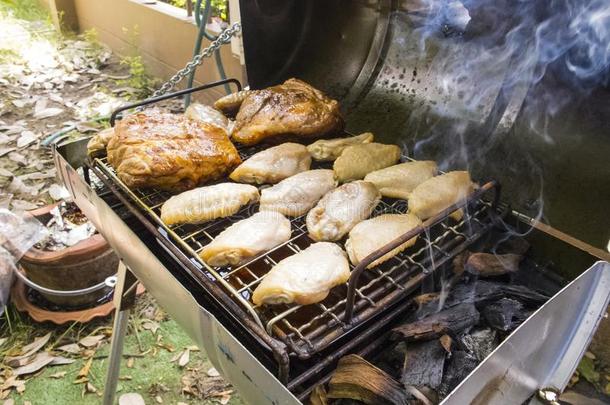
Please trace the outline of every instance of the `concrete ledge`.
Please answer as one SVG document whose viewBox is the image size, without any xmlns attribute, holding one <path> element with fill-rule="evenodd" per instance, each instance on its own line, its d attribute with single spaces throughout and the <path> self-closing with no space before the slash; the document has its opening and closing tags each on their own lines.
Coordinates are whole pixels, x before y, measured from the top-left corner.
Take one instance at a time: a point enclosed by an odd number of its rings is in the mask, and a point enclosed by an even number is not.
<svg viewBox="0 0 610 405">
<path fill-rule="evenodd" d="M 93 28 L 98 32 L 100 41 L 106 44 L 116 53 L 123 56 L 140 54 L 142 57 L 149 73 L 164 80 L 168 79 L 192 59 L 192 53 L 198 30 L 193 17 L 188 17 L 185 10 L 158 1 L 153 4 L 147 0 L 45 0 L 49 5 L 49 9 L 63 14 L 62 20 L 80 32 Z M 238 58 L 232 54 L 230 46 L 223 46 L 220 51 L 227 77 L 233 77 L 243 82 L 243 70 Z M 195 78 L 197 84 L 206 83 L 220 79 L 214 61 L 210 57 L 199 67 Z M 201 101 L 210 101 L 224 94 L 223 89 L 211 89 Z M 202 47 L 208 46 L 210 42 L 204 39 Z"/>
</svg>

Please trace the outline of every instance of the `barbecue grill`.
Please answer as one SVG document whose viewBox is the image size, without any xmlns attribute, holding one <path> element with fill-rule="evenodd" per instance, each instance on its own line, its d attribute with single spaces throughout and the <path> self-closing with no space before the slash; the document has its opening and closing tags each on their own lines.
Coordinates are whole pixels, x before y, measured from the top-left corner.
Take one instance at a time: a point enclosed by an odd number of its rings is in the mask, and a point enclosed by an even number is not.
<svg viewBox="0 0 610 405">
<path fill-rule="evenodd" d="M 233 216 L 199 225 L 166 226 L 159 218 L 161 206 L 171 195 L 158 189 L 130 189 L 122 183 L 104 156 L 87 157 L 85 139 L 60 145 L 54 152 L 59 175 L 81 209 L 115 249 L 123 264 L 115 294 L 118 311 L 111 358 L 118 358 L 135 277 L 205 350 L 214 364 L 250 403 L 297 403 L 305 400 L 316 385 L 327 380 L 339 359 L 346 354 L 374 355 L 388 345 L 389 327 L 414 310 L 410 299 L 418 292 L 430 290 L 447 278 L 448 267 L 460 252 L 508 235 L 526 235 L 533 247 L 529 258 L 532 283 L 552 298 L 537 311 L 444 400 L 448 403 L 466 403 L 485 391 L 489 398 L 505 394 L 509 402 L 522 403 L 539 389 L 565 387 L 610 298 L 610 267 L 607 253 L 567 235 L 508 205 L 513 196 L 509 186 L 501 194 L 499 183 L 482 174 L 476 177 L 481 185 L 471 196 L 428 220 L 424 224 L 371 255 L 352 270 L 349 282 L 333 289 L 324 301 L 309 306 L 283 305 L 255 308 L 249 298 L 261 279 L 278 261 L 305 248 L 314 242 L 308 237 L 303 216 L 291 220 L 291 240 L 241 265 L 222 269 L 211 267 L 201 260 L 197 253 L 227 226 L 257 211 L 256 204 L 245 207 Z M 401 114 L 413 107 L 414 99 L 396 98 L 385 75 L 396 73 L 387 67 L 409 53 L 394 51 L 396 37 L 407 36 L 403 23 L 405 4 L 354 2 L 241 2 L 248 79 L 252 89 L 274 84 L 294 75 L 303 78 L 344 101 L 349 129 L 356 129 L 366 121 L 386 139 L 391 131 L 404 134 L 395 125 L 406 125 Z M 495 89 L 486 92 L 485 108 L 468 119 L 470 130 L 492 136 L 513 126 L 527 91 L 519 86 L 506 96 L 500 79 Z M 241 90 L 240 81 L 229 79 L 129 105 L 114 112 L 111 123 L 134 107 L 145 108 L 165 100 L 229 84 Z M 374 269 L 363 271 L 367 265 L 415 235 L 419 235 L 417 244 Z M 522 358 L 518 366 L 510 347 L 528 339 L 537 353 L 537 364 Z M 384 198 L 374 213 L 405 213 L 408 205 L 402 200 Z M 515 378 L 507 385 L 492 384 L 510 371 L 528 373 L 528 378 Z M 113 391 L 118 363 L 111 361 L 107 393 Z M 261 150 L 260 146 L 238 148 L 243 159 Z M 459 207 L 466 213 L 460 221 L 451 220 L 448 215 Z M 456 16 L 449 24 L 452 30 L 465 29 Z M 419 97 L 436 104 L 427 89 Z M 419 157 L 405 148 L 404 161 Z M 547 326 L 544 331 L 532 332 L 531 324 Z M 381 98 L 388 110 L 381 114 L 378 102 Z M 411 70 L 412 57 L 402 61 Z M 348 61 L 340 66 L 327 60 Z M 426 75 L 439 74 L 430 68 Z M 445 102 L 454 105 L 458 100 L 450 99 Z M 312 57 L 316 63 L 302 63 Z"/>
</svg>

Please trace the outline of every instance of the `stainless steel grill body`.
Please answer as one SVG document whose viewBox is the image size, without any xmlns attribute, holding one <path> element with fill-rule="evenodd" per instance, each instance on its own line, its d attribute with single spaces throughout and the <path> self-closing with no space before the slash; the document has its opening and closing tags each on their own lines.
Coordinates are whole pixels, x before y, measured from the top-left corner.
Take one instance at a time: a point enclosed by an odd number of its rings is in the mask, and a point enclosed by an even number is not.
<svg viewBox="0 0 610 405">
<path fill-rule="evenodd" d="M 546 265 L 536 267 L 532 280 L 549 271 L 570 283 L 561 291 L 548 291 L 554 297 L 525 322 L 444 401 L 457 404 L 480 400 L 522 403 L 539 387 L 564 387 L 606 307 L 610 291 L 610 265 L 597 259 L 609 260 L 608 254 L 532 219 L 537 207 L 525 214 L 492 204 L 489 194 L 470 202 L 466 220 L 458 223 L 441 219 L 420 235 L 419 244 L 358 279 L 353 290 L 353 318 L 346 315 L 350 297 L 348 285 L 336 287 L 325 301 L 314 305 L 255 308 L 248 300 L 262 277 L 277 261 L 309 245 L 303 217 L 292 220 L 292 239 L 284 245 L 241 266 L 227 269 L 210 268 L 198 258 L 197 252 L 235 219 L 256 210 L 256 206 L 246 207 L 232 219 L 225 219 L 198 226 L 167 227 L 158 219 L 160 205 L 169 197 L 165 192 L 130 190 L 122 184 L 103 158 L 87 162 L 84 140 L 62 145 L 55 154 L 58 171 L 84 213 L 89 216 L 129 268 L 166 309 L 208 353 L 214 364 L 251 403 L 297 403 L 303 401 L 316 383 L 327 380 L 338 359 L 349 352 L 369 356 L 387 344 L 388 330 L 399 317 L 410 311 L 408 296 L 422 285 L 433 283 L 455 254 L 501 231 L 524 233 L 533 246 L 532 260 Z M 340 99 L 345 109 L 348 129 L 357 132 L 371 129 L 380 141 L 402 144 L 412 157 L 433 158 L 453 170 L 465 166 L 446 157 L 456 121 L 467 122 L 468 133 L 479 134 L 465 143 L 479 158 L 469 168 L 477 179 L 498 178 L 508 191 L 504 194 L 524 209 L 532 195 L 529 185 L 533 184 L 530 167 L 513 157 L 536 147 L 514 136 L 502 143 L 509 155 L 485 154 L 491 150 L 482 133 L 496 138 L 516 128 L 529 85 L 516 86 L 507 94 L 503 79 L 511 71 L 510 64 L 496 67 L 497 81 L 483 88 L 474 76 L 460 84 L 467 93 L 485 92 L 478 113 L 439 120 L 426 114 L 420 123 L 412 120 L 412 112 L 447 110 L 460 111 L 462 100 L 457 89 L 442 96 L 435 90 L 442 79 L 446 60 L 475 54 L 475 46 L 452 34 L 438 37 L 438 53 L 416 57 L 412 21 L 407 17 L 412 3 L 389 1 L 266 1 L 240 2 L 249 85 L 258 89 L 296 75 Z M 417 149 L 419 138 L 431 122 L 447 129 L 440 150 Z M 405 212 L 405 202 L 383 199 L 379 212 Z M 92 186 L 77 171 L 90 165 Z M 541 153 L 545 166 L 554 152 L 545 145 Z M 603 177 L 608 167 L 592 164 L 597 176 Z M 554 213 L 560 226 L 565 218 L 579 216 Z M 591 216 L 603 218 L 606 212 L 592 209 Z M 244 157 L 256 152 L 255 148 L 239 150 Z M 593 225 L 594 239 L 600 235 L 598 223 Z M 606 182 L 600 201 L 609 196 Z M 605 146 L 594 149 L 593 153 L 603 153 Z M 588 288 L 590 296 L 578 292 Z M 559 192 L 553 198 L 565 198 Z"/>
<path fill-rule="evenodd" d="M 389 308 L 366 330 L 357 330 L 350 340 L 336 342 L 309 360 L 288 359 L 274 354 L 283 347 L 282 341 L 274 346 L 273 342 L 252 332 L 257 324 L 243 325 L 244 318 L 235 316 L 236 308 L 227 308 L 226 301 L 217 301 L 221 291 L 208 291 L 200 277 L 205 273 L 196 274 L 179 260 L 176 253 L 168 248 L 162 233 L 156 235 L 142 225 L 116 196 L 118 190 L 110 191 L 92 176 L 94 187 L 89 186 L 77 169 L 84 167 L 86 139 L 61 146 L 54 156 L 62 179 L 85 214 L 89 216 L 129 268 L 199 345 L 205 348 L 216 367 L 233 382 L 243 395 L 254 403 L 298 403 L 296 395 L 302 400 L 315 383 L 332 370 L 332 366 L 341 356 L 351 352 L 367 355 L 382 347 L 387 338 L 387 331 L 393 320 L 410 308 L 404 305 Z M 543 346 L 538 349 L 549 353 L 542 357 L 548 362 L 567 353 L 583 350 L 605 308 L 603 304 L 610 293 L 610 284 L 606 282 L 610 268 L 606 263 L 586 271 L 588 281 L 592 276 L 599 284 L 594 299 L 583 300 L 581 307 L 571 307 L 570 322 L 563 318 L 563 322 L 543 316 L 548 328 L 554 331 L 553 336 L 563 336 L 552 346 Z M 569 269 L 563 276 L 570 280 L 592 264 L 603 253 L 559 233 L 553 236 L 545 226 L 513 212 L 508 214 L 505 221 L 517 230 L 531 229 L 530 238 L 535 245 L 536 261 L 545 262 L 553 256 L 558 269 Z M 514 387 L 515 399 L 521 398 L 533 385 L 552 379 L 556 364 L 533 364 L 544 372 L 528 382 L 528 386 L 515 382 Z M 476 384 L 484 384 L 502 375 L 503 368 L 493 367 L 487 374 L 479 372 Z M 480 365 L 508 364 L 505 351 L 493 354 Z M 475 386 L 463 385 L 460 396 L 476 397 Z M 583 286 L 569 286 L 565 289 L 572 294 Z M 282 370 L 282 361 L 290 363 L 290 370 Z M 502 346 L 512 344 L 510 336 Z M 546 313 L 555 312 L 551 307 Z M 540 321 L 532 319 L 533 324 Z"/>
</svg>

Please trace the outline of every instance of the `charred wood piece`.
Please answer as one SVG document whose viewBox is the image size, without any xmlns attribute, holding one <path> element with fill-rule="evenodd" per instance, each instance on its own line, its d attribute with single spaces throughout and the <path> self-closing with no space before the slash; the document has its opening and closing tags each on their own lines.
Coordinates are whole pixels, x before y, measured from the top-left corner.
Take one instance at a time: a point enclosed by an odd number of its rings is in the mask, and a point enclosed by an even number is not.
<svg viewBox="0 0 610 405">
<path fill-rule="evenodd" d="M 408 344 L 406 356 L 404 362 L 403 372 L 401 378 L 401 382 L 406 386 L 422 387 L 426 386 L 431 388 L 437 390 L 441 383 L 442 379 L 445 360 L 447 354 L 445 350 L 438 340 L 433 340 L 425 342 Z"/>
<path fill-rule="evenodd" d="M 530 305 L 536 308 L 548 301 L 549 297 L 547 296 L 532 290 L 522 285 L 503 285 L 502 290 L 506 297 L 513 298 L 520 301 L 526 305 Z"/>
<path fill-rule="evenodd" d="M 395 339 L 402 339 L 408 341 L 423 341 L 437 338 L 445 334 L 459 332 L 464 330 L 478 323 L 479 319 L 479 313 L 473 304 L 460 304 L 446 310 L 437 313 L 417 321 L 396 327 L 392 331 L 392 337 Z"/>
<path fill-rule="evenodd" d="M 496 302 L 487 306 L 482 310 L 482 314 L 488 325 L 498 330 L 505 332 L 512 330 L 520 323 L 524 320 L 523 308 L 523 304 L 516 300 L 509 298 L 504 298 Z"/>
<path fill-rule="evenodd" d="M 447 396 L 460 382 L 464 380 L 477 365 L 479 361 L 470 353 L 463 351 L 455 351 L 449 360 L 443 375 L 442 381 L 438 392 L 441 399 Z"/>
<path fill-rule="evenodd" d="M 445 308 L 451 307 L 463 303 L 473 303 L 477 308 L 481 308 L 488 304 L 505 297 L 517 299 L 527 305 L 532 305 L 537 307 L 547 301 L 549 297 L 534 291 L 522 285 L 510 285 L 503 283 L 498 283 L 481 280 L 475 282 L 466 284 L 459 284 L 450 292 L 445 304 Z"/>
<path fill-rule="evenodd" d="M 408 404 L 408 394 L 403 386 L 386 373 L 368 362 L 359 356 L 355 355 L 348 355 L 340 359 L 337 367 L 329 383 L 329 387 L 328 398 L 347 398 L 361 401 L 368 405 L 385 404 L 389 405 L 398 404 Z"/>
<path fill-rule="evenodd" d="M 478 361 L 482 361 L 498 346 L 497 333 L 494 329 L 489 328 L 485 328 L 474 331 L 461 337 L 461 341 L 463 345 L 467 350 L 462 350 L 473 354 Z"/>
<path fill-rule="evenodd" d="M 494 277 L 517 272 L 519 269 L 519 264 L 523 258 L 523 256 L 515 254 L 505 254 L 501 255 L 485 253 L 473 253 L 468 258 L 465 265 L 465 269 L 469 273 L 477 275 L 481 277 Z"/>
</svg>

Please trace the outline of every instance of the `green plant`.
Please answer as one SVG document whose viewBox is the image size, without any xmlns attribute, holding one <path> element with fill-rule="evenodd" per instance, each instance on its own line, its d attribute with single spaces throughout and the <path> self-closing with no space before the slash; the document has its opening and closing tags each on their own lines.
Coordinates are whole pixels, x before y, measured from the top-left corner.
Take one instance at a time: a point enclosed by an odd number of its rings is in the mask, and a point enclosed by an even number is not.
<svg viewBox="0 0 610 405">
<path fill-rule="evenodd" d="M 211 15 L 214 16 L 220 17 L 223 21 L 228 21 L 229 17 L 228 0 L 211 0 Z"/>
<path fill-rule="evenodd" d="M 50 24 L 51 22 L 50 16 L 47 11 L 43 8 L 38 0 L 0 0 L 0 13 L 12 13 L 15 18 L 31 21 L 45 21 Z"/>
<path fill-rule="evenodd" d="M 129 72 L 130 76 L 128 79 L 120 81 L 121 83 L 138 90 L 142 96 L 148 94 L 152 85 L 152 78 L 147 74 L 141 55 L 136 55 L 134 56 L 126 56 L 121 59 L 120 63 L 129 67 Z"/>
</svg>

